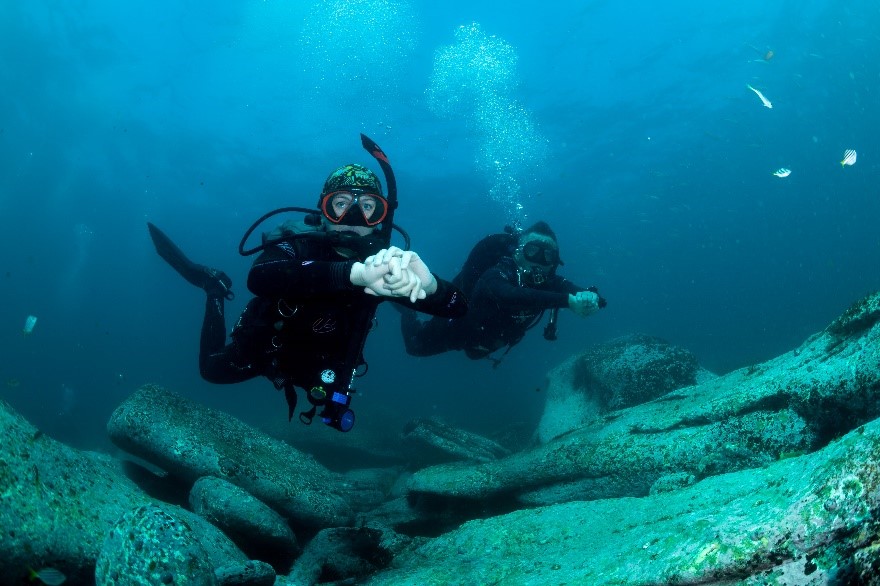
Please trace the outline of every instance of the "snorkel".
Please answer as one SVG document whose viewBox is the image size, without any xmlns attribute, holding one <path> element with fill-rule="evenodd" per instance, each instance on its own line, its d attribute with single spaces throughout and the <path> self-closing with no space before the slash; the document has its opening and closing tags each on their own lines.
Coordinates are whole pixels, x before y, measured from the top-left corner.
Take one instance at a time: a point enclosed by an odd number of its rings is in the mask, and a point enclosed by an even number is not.
<svg viewBox="0 0 880 586">
<path fill-rule="evenodd" d="M 390 246 L 394 215 L 398 206 L 398 202 L 396 180 L 391 166 L 386 155 L 378 145 L 377 143 L 365 135 L 361 134 L 361 140 L 363 148 L 369 152 L 376 160 L 382 169 L 384 175 L 387 188 L 387 196 L 388 208 L 386 217 L 382 222 L 379 234 L 386 248 Z"/>
</svg>

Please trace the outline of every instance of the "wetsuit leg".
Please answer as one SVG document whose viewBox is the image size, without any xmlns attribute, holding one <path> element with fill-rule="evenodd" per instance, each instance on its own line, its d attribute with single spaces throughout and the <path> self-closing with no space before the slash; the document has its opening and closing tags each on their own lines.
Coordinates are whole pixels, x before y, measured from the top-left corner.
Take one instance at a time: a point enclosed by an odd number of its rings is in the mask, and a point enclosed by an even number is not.
<svg viewBox="0 0 880 586">
<path fill-rule="evenodd" d="M 414 356 L 430 356 L 453 350 L 459 350 L 460 346 L 455 341 L 452 319 L 435 317 L 426 322 L 420 321 L 413 311 L 402 312 L 401 321 L 401 331 L 407 353 Z"/>
<path fill-rule="evenodd" d="M 207 295 L 205 313 L 202 326 L 200 343 L 199 366 L 201 375 L 206 381 L 221 384 L 242 382 L 258 375 L 253 365 L 244 359 L 244 354 L 238 344 L 234 342 L 226 345 L 225 316 L 224 296 L 218 291 Z"/>
</svg>

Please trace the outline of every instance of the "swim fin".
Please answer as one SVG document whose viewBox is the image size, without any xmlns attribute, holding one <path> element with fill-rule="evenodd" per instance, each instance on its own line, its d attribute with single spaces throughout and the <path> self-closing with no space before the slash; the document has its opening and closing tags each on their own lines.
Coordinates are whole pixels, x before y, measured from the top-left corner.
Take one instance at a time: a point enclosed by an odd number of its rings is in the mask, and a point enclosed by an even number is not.
<svg viewBox="0 0 880 586">
<path fill-rule="evenodd" d="M 235 297 L 231 290 L 231 280 L 224 272 L 190 261 L 180 249 L 168 236 L 152 223 L 148 222 L 147 224 L 153 243 L 158 254 L 177 272 L 193 285 L 203 289 L 210 294 L 215 293 L 231 300 Z"/>
</svg>

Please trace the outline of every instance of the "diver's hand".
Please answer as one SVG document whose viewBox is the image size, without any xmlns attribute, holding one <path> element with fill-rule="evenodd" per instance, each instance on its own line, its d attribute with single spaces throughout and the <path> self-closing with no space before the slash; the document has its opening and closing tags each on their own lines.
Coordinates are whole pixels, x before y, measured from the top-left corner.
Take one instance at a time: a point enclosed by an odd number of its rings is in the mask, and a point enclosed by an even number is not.
<svg viewBox="0 0 880 586">
<path fill-rule="evenodd" d="M 598 294 L 590 291 L 581 291 L 575 294 L 569 294 L 568 303 L 570 309 L 580 317 L 587 317 L 595 313 L 599 310 L 599 298 Z"/>
<path fill-rule="evenodd" d="M 363 287 L 366 294 L 387 297 L 409 297 L 412 302 L 425 298 L 426 294 L 422 288 L 421 280 L 407 269 L 401 269 L 400 257 L 390 257 L 384 262 L 377 261 L 374 256 L 370 256 L 362 263 L 357 262 L 352 265 L 350 279 L 353 285 Z"/>
<path fill-rule="evenodd" d="M 393 258 L 388 262 L 389 271 L 383 278 L 385 286 L 391 291 L 392 296 L 401 297 L 408 297 L 413 304 L 420 299 L 424 299 L 427 295 L 423 285 L 423 281 L 410 269 L 402 267 L 401 258 Z"/>
<path fill-rule="evenodd" d="M 391 296 L 390 290 L 385 286 L 384 277 L 389 271 L 389 265 L 385 264 L 375 265 L 370 262 L 355 262 L 352 266 L 350 274 L 350 281 L 355 286 L 364 288 L 365 293 L 374 295 L 385 296 Z"/>
<path fill-rule="evenodd" d="M 365 260 L 365 264 L 377 266 L 381 264 L 389 265 L 390 270 L 386 278 L 386 282 L 392 290 L 396 291 L 399 296 L 405 296 L 408 292 L 413 302 L 417 299 L 422 299 L 436 291 L 438 287 L 436 279 L 417 253 L 410 251 L 406 251 L 393 246 L 382 250 Z M 417 283 L 412 280 L 412 275 L 418 279 Z M 394 265 L 399 262 L 399 269 Z"/>
<path fill-rule="evenodd" d="M 421 280 L 424 291 L 428 296 L 436 292 L 438 287 L 436 279 L 428 267 L 416 252 L 412 251 L 405 251 L 401 258 L 401 268 L 410 270 Z"/>
<path fill-rule="evenodd" d="M 368 263 L 370 262 L 376 265 L 389 263 L 392 258 L 401 258 L 406 251 L 396 246 L 390 246 L 389 248 L 381 250 L 368 258 L 364 263 Z"/>
</svg>

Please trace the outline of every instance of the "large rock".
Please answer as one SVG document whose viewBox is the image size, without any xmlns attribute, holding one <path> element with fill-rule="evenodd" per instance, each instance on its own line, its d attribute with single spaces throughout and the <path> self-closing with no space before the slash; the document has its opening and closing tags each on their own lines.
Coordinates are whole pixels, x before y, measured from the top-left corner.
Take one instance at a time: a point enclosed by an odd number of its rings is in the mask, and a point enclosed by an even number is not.
<svg viewBox="0 0 880 586">
<path fill-rule="evenodd" d="M 709 380 L 716 376 L 700 367 L 693 353 L 654 337 L 636 333 L 594 346 L 583 353 L 570 358 L 549 373 L 545 407 L 536 434 L 539 441 L 545 443 L 581 426 L 598 415 L 644 403 L 677 389 Z"/>
<path fill-rule="evenodd" d="M 451 425 L 435 417 L 414 419 L 405 425 L 401 439 L 409 454 L 411 463 L 429 464 L 450 461 L 466 460 L 480 462 L 492 461 L 510 454 L 509 450 L 492 440 Z"/>
<path fill-rule="evenodd" d="M 798 349 L 764 363 L 673 392 L 648 403 L 607 414 L 540 447 L 500 460 L 476 465 L 463 463 L 441 465 L 417 471 L 409 481 L 410 492 L 455 500 L 463 498 L 484 500 L 513 496 L 530 505 L 578 500 L 647 495 L 655 483 L 693 474 L 696 480 L 712 475 L 766 465 L 788 455 L 813 451 L 880 414 L 880 309 L 880 293 L 858 303 L 821 334 L 814 335 Z"/>
<path fill-rule="evenodd" d="M 218 584 L 209 554 L 199 541 L 196 534 L 187 522 L 170 507 L 147 505 L 137 508 L 125 514 L 108 534 L 97 561 L 95 580 L 97 586 L 109 586 L 119 584 L 173 584 L 185 586 L 214 586 Z"/>
<path fill-rule="evenodd" d="M 880 421 L 873 421 L 813 454 L 781 460 L 763 468 L 715 476 L 676 492 L 644 497 L 573 502 L 511 513 L 488 519 L 471 521 L 394 559 L 393 569 L 378 574 L 366 583 L 370 586 L 401 586 L 413 584 L 518 584 L 529 585 L 556 584 L 588 585 L 625 584 L 633 586 L 666 584 L 777 585 L 877 584 L 873 569 L 880 563 L 878 520 L 880 513 Z"/>
<path fill-rule="evenodd" d="M 387 567 L 392 558 L 392 553 L 383 546 L 384 532 L 378 529 L 366 527 L 326 529 L 318 533 L 306 547 L 302 555 L 297 561 L 287 578 L 297 584 L 312 584 L 341 580 L 361 582 L 367 576 Z"/>
<path fill-rule="evenodd" d="M 224 480 L 213 477 L 202 477 L 194 484 L 190 493 L 189 502 L 192 510 L 220 528 L 236 542 L 242 549 L 264 561 L 292 559 L 299 550 L 295 536 L 286 521 L 272 509 L 242 489 Z"/>
<path fill-rule="evenodd" d="M 37 429 L 12 409 L 7 403 L 0 401 L 0 427 L 3 431 L 0 445 L 0 581 L 4 583 L 23 583 L 28 577 L 28 567 L 52 566 L 63 572 L 70 584 L 89 584 L 93 578 L 95 563 L 106 534 L 123 514 L 134 506 L 150 504 L 154 501 L 125 476 L 119 462 L 105 455 L 79 451 L 54 440 Z"/>
<path fill-rule="evenodd" d="M 113 442 L 123 449 L 175 475 L 192 482 L 206 475 L 221 478 L 245 490 L 290 519 L 292 525 L 317 528 L 348 525 L 353 517 L 352 509 L 334 490 L 336 476 L 309 457 L 281 441 L 269 437 L 227 414 L 208 408 L 158 387 L 147 385 L 135 392 L 114 411 L 108 424 L 108 431 Z"/>
<path fill-rule="evenodd" d="M 252 560 L 243 564 L 239 564 L 223 566 L 214 571 L 219 586 L 272 586 L 276 584 L 276 573 L 270 564 Z"/>
</svg>

